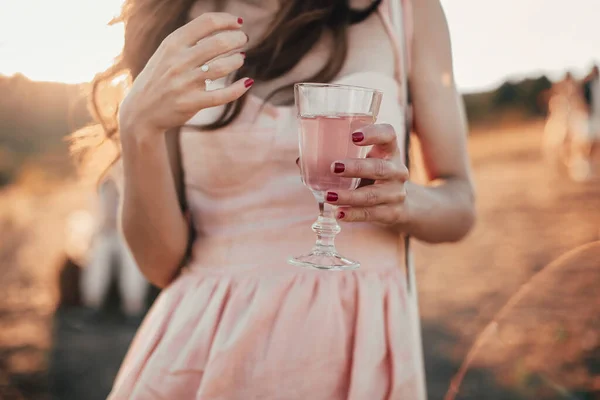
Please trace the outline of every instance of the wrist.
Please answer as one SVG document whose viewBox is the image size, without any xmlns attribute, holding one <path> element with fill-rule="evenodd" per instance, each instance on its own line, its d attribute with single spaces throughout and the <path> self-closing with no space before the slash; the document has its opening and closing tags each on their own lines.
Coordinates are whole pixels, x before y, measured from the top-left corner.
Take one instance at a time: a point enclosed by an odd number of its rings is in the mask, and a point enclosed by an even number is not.
<svg viewBox="0 0 600 400">
<path fill-rule="evenodd" d="M 126 106 L 124 103 L 119 111 L 118 120 L 120 136 L 122 141 L 139 141 L 141 142 L 156 141 L 158 137 L 161 137 L 163 132 L 159 129 L 152 126 L 143 118 L 139 117 L 139 112 L 129 109 L 126 110 Z"/>
<path fill-rule="evenodd" d="M 418 201 L 416 201 L 419 196 L 419 191 L 422 187 L 408 180 L 405 184 L 405 189 L 407 194 L 403 206 L 402 219 L 395 224 L 394 228 L 402 233 L 408 234 L 412 234 L 419 219 L 418 212 Z"/>
<path fill-rule="evenodd" d="M 120 123 L 120 137 L 122 146 L 125 153 L 129 150 L 135 151 L 142 150 L 149 150 L 158 146 L 164 142 L 164 132 L 147 126 L 141 123 L 137 124 L 125 123 Z"/>
</svg>

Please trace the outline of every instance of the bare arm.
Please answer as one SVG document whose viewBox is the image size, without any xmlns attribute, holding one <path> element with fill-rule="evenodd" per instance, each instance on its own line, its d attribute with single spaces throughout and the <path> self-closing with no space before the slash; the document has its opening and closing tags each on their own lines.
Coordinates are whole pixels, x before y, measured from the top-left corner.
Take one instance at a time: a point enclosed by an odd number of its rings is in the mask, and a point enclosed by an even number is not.
<svg viewBox="0 0 600 400">
<path fill-rule="evenodd" d="M 135 81 L 120 108 L 119 119 L 121 136 L 124 180 L 121 219 L 122 231 L 141 271 L 151 282 L 160 287 L 168 285 L 176 275 L 186 252 L 189 238 L 189 229 L 182 211 L 182 189 L 180 161 L 177 156 L 177 136 L 174 132 L 200 110 L 234 101 L 246 92 L 253 82 L 249 79 L 238 80 L 225 88 L 207 92 L 203 87 L 205 79 L 218 79 L 238 69 L 243 63 L 244 56 L 237 51 L 247 43 L 247 36 L 240 30 L 242 19 L 226 13 L 208 13 L 200 16 L 174 32 L 164 41 Z M 220 55 L 226 55 L 211 62 L 210 70 L 203 70 L 200 66 Z"/>
<path fill-rule="evenodd" d="M 447 22 L 439 0 L 414 0 L 415 36 L 413 50 L 413 75 L 411 79 L 411 90 L 413 95 L 415 115 L 415 129 L 421 143 L 426 172 L 430 182 L 425 187 L 408 181 L 406 185 L 408 216 L 408 221 L 401 229 L 422 240 L 435 243 L 460 240 L 468 233 L 475 220 L 474 192 L 467 150 L 467 126 L 463 104 L 454 82 L 451 48 Z"/>
<path fill-rule="evenodd" d="M 189 237 L 189 229 L 181 208 L 182 195 L 179 162 L 173 140 L 178 135 L 169 135 L 163 140 L 135 140 L 136 137 L 145 137 L 142 132 L 137 135 L 133 135 L 123 141 L 123 157 L 124 191 L 122 199 L 122 208 L 121 221 L 123 233 L 139 267 L 150 282 L 160 287 L 166 286 L 176 274 L 185 254 Z"/>
<path fill-rule="evenodd" d="M 348 159 L 336 161 L 331 165 L 331 172 L 340 176 L 367 179 L 375 183 L 353 190 L 339 190 L 327 193 L 325 201 L 338 206 L 337 218 L 345 222 L 372 222 L 380 224 L 396 232 L 407 233 L 423 241 L 434 243 L 457 241 L 464 237 L 471 228 L 475 219 L 474 195 L 467 150 L 467 127 L 462 101 L 454 84 L 450 43 L 448 28 L 439 0 L 415 0 L 415 38 L 412 57 L 414 75 L 410 81 L 414 100 L 416 127 L 421 143 L 428 181 L 424 186 L 408 180 L 408 171 L 403 162 L 395 130 L 390 124 L 375 124 L 362 127 L 352 134 L 352 140 L 356 146 L 372 146 L 366 159 Z"/>
</svg>

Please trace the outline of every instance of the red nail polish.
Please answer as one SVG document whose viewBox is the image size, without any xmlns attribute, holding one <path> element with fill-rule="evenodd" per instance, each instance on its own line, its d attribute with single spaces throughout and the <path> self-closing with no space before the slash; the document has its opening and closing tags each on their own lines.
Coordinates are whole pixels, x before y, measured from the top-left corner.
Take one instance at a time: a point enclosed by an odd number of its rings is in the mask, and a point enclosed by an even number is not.
<svg viewBox="0 0 600 400">
<path fill-rule="evenodd" d="M 356 143 L 360 142 L 364 140 L 364 134 L 361 132 L 356 132 L 352 134 L 352 140 L 355 144 Z"/>
<path fill-rule="evenodd" d="M 334 202 L 338 200 L 338 196 L 337 194 L 332 192 L 328 192 L 326 196 L 327 201 L 330 202 Z"/>
<path fill-rule="evenodd" d="M 244 86 L 247 88 L 251 87 L 253 85 L 254 81 L 253 79 L 249 78 L 244 81 Z"/>
<path fill-rule="evenodd" d="M 239 25 L 242 25 L 243 23 L 243 19 L 242 17 L 238 17 L 237 21 Z"/>
<path fill-rule="evenodd" d="M 338 219 L 341 219 L 345 218 L 345 213 L 342 211 L 341 210 L 338 214 Z"/>
<path fill-rule="evenodd" d="M 342 163 L 338 163 L 336 162 L 334 166 L 334 172 L 337 173 L 341 173 L 345 171 L 345 165 Z"/>
</svg>

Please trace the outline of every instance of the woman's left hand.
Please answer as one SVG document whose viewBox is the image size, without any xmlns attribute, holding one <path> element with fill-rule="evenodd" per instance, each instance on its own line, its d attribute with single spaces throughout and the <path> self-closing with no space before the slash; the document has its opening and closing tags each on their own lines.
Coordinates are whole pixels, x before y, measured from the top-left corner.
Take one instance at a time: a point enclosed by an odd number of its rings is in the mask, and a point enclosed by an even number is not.
<svg viewBox="0 0 600 400">
<path fill-rule="evenodd" d="M 366 159 L 349 159 L 339 160 L 331 164 L 331 170 L 335 175 L 351 178 L 369 179 L 374 181 L 373 185 L 361 187 L 355 190 L 347 190 L 327 191 L 326 196 L 326 202 L 339 207 L 336 215 L 337 219 L 347 222 L 376 222 L 392 226 L 407 223 L 409 218 L 406 203 L 407 194 L 406 185 L 408 178 L 408 170 L 402 161 L 396 133 L 393 127 L 387 124 L 374 124 L 362 128 L 352 134 L 352 140 L 356 146 L 373 146 Z"/>
</svg>

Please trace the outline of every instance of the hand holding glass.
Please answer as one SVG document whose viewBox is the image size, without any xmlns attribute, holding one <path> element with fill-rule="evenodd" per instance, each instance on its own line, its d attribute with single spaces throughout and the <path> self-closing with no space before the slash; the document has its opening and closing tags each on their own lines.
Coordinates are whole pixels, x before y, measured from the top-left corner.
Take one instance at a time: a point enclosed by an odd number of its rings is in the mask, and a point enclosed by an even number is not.
<svg viewBox="0 0 600 400">
<path fill-rule="evenodd" d="M 341 229 L 335 217 L 334 207 L 323 200 L 328 190 L 354 190 L 359 186 L 360 178 L 339 177 L 332 170 L 332 164 L 343 159 L 356 159 L 365 158 L 370 148 L 366 146 L 358 146 L 352 142 L 352 133 L 367 125 L 375 124 L 383 93 L 373 89 L 345 85 L 300 83 L 295 85 L 295 100 L 299 125 L 299 142 L 301 175 L 303 183 L 312 191 L 318 203 L 320 212 L 317 220 L 312 227 L 317 236 L 317 242 L 310 253 L 289 259 L 289 263 L 293 265 L 328 270 L 348 270 L 358 268 L 361 263 L 349 259 L 339 254 L 335 248 L 334 239 Z"/>
</svg>

